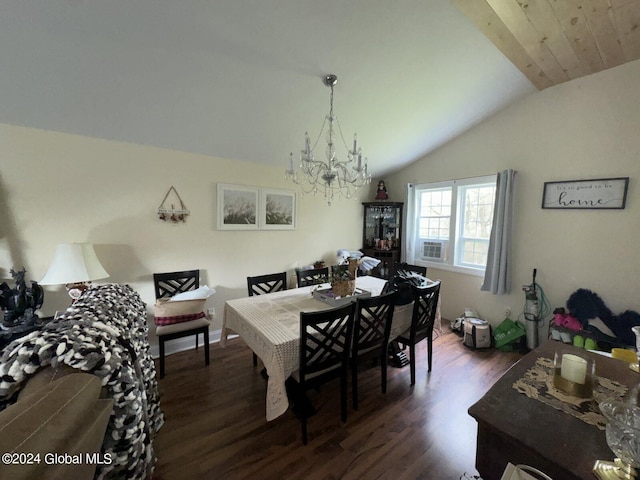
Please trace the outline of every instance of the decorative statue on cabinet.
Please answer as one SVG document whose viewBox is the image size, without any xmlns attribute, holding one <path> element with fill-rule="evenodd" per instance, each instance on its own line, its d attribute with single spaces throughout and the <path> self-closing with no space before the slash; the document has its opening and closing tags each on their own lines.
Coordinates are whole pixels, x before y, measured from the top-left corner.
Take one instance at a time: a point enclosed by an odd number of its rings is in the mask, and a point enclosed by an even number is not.
<svg viewBox="0 0 640 480">
<path fill-rule="evenodd" d="M 386 200 L 389 198 L 387 192 L 386 185 L 385 187 L 385 182 L 381 179 L 378 183 L 377 192 L 375 198 L 377 200 Z"/>
</svg>

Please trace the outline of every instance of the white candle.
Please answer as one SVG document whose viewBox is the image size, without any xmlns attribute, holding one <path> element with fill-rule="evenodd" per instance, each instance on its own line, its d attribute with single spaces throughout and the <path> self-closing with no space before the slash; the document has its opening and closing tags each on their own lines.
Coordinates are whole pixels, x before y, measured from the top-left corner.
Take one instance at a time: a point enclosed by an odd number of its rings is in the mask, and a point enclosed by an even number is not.
<svg viewBox="0 0 640 480">
<path fill-rule="evenodd" d="M 357 135 L 354 134 L 353 152 L 354 155 L 357 154 Z"/>
<path fill-rule="evenodd" d="M 587 364 L 586 360 L 576 355 L 570 354 L 562 354 L 561 376 L 565 379 L 578 384 L 584 384 L 586 380 Z"/>
</svg>

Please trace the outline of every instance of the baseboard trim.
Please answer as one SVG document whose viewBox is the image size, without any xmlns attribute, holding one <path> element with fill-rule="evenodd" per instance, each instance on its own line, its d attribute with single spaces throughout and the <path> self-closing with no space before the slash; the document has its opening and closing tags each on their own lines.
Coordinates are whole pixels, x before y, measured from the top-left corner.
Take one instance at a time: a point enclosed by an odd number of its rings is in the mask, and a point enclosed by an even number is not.
<svg viewBox="0 0 640 480">
<path fill-rule="evenodd" d="M 165 356 L 195 348 L 195 341 L 193 336 L 189 336 L 170 341 L 165 344 Z M 221 330 L 216 330 L 210 331 L 209 336 L 210 344 L 220 342 Z M 159 358 L 159 346 L 156 344 L 150 346 L 150 353 L 153 359 Z M 232 338 L 236 335 L 229 335 L 228 338 Z"/>
</svg>

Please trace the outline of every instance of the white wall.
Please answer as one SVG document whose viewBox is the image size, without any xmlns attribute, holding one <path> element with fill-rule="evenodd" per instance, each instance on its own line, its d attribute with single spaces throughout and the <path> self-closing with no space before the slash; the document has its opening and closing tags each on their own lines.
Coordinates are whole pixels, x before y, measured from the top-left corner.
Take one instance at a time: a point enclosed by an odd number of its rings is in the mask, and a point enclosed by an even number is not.
<svg viewBox="0 0 640 480">
<path fill-rule="evenodd" d="M 511 307 L 515 316 L 522 312 L 524 297 L 521 286 L 530 283 L 533 267 L 538 269 L 537 281 L 544 289 L 552 308 L 564 306 L 570 294 L 580 287 L 595 291 L 616 314 L 628 309 L 640 311 L 638 290 L 640 274 L 640 257 L 637 246 L 640 235 L 640 208 L 638 184 L 640 177 L 640 60 L 629 64 L 532 94 L 400 172 L 385 179 L 394 200 L 403 200 L 407 183 L 420 183 L 485 175 L 509 168 L 517 170 L 514 246 L 514 269 L 512 293 L 504 297 L 479 291 L 483 278 L 433 269 L 428 270 L 429 277 L 442 279 L 443 317 L 454 318 L 461 314 L 465 306 L 473 306 L 486 318 L 497 324 L 503 319 L 505 306 Z M 630 177 L 626 209 L 609 211 L 540 209 L 544 181 L 622 177 Z"/>
<path fill-rule="evenodd" d="M 294 268 L 322 258 L 331 265 L 339 248 L 358 249 L 361 243 L 362 207 L 360 199 L 338 200 L 329 208 L 321 196 L 298 195 L 297 229 L 293 231 L 220 231 L 216 229 L 216 184 L 225 183 L 297 190 L 283 178 L 288 157 L 283 156 L 283 166 L 277 169 L 247 162 L 228 160 L 174 151 L 0 124 L 0 275 L 0 279 L 11 279 L 8 269 L 26 267 L 28 280 L 40 280 L 50 265 L 57 243 L 93 241 L 98 256 L 111 276 L 107 281 L 130 284 L 148 305 L 151 325 L 151 307 L 154 301 L 151 273 L 196 268 L 201 269 L 204 283 L 217 289 L 217 294 L 208 301 L 207 307 L 214 307 L 217 313 L 212 330 L 220 330 L 225 300 L 246 295 L 246 276 L 287 270 L 294 281 Z M 191 213 L 184 225 L 158 221 L 157 210 L 167 191 L 173 184 Z M 63 288 L 47 287 L 42 313 L 47 316 L 67 306 L 70 301 Z"/>
<path fill-rule="evenodd" d="M 150 306 L 153 302 L 151 273 L 188 268 L 202 268 L 205 282 L 219 291 L 208 304 L 218 311 L 212 330 L 220 329 L 224 301 L 246 294 L 245 276 L 291 269 L 319 258 L 332 262 L 337 248 L 359 249 L 361 241 L 362 207 L 359 200 L 342 200 L 328 208 L 321 197 L 298 197 L 298 230 L 249 232 L 216 230 L 216 184 L 220 182 L 292 189 L 283 179 L 283 170 L 255 164 L 0 124 L 0 278 L 7 280 L 9 267 L 27 267 L 27 279 L 39 280 L 44 275 L 58 242 L 92 241 L 113 282 L 130 283 Z M 520 285 L 531 283 L 531 269 L 538 268 L 538 278 L 553 307 L 564 305 L 569 295 L 579 287 L 590 288 L 616 313 L 625 309 L 640 310 L 637 288 L 640 269 L 637 241 L 640 236 L 639 194 L 640 152 L 640 60 L 536 93 L 479 125 L 420 161 L 385 179 L 392 200 L 403 201 L 407 184 L 483 175 L 511 167 L 518 171 L 514 256 L 514 280 L 512 294 L 498 297 L 479 290 L 482 278 L 432 269 L 428 276 L 443 279 L 442 311 L 444 318 L 456 318 L 466 306 L 475 306 L 484 317 L 498 324 L 507 305 L 517 314 L 525 301 Z M 540 209 L 544 181 L 630 176 L 626 210 L 606 211 L 560 211 Z M 172 225 L 159 222 L 155 213 L 169 186 L 174 185 L 192 213 L 186 224 Z M 48 288 L 42 313 L 51 314 L 67 304 L 66 292 Z"/>
</svg>

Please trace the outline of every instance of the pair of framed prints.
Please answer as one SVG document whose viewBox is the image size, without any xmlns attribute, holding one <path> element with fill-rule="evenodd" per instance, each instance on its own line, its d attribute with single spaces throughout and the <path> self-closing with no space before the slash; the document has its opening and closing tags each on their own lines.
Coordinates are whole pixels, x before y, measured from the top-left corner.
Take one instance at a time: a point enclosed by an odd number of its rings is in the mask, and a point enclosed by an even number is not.
<svg viewBox="0 0 640 480">
<path fill-rule="evenodd" d="M 294 230 L 296 226 L 296 196 L 295 192 L 284 190 L 270 189 L 248 186 L 224 184 L 217 184 L 217 229 L 222 230 Z"/>
</svg>

